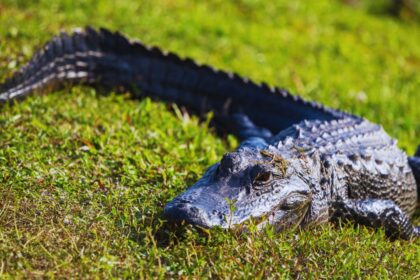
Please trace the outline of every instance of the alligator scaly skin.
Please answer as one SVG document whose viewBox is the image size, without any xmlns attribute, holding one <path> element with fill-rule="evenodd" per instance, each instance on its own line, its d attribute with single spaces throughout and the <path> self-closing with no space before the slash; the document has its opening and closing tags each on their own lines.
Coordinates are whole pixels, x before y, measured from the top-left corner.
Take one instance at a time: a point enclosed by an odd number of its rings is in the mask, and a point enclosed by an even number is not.
<svg viewBox="0 0 420 280">
<path fill-rule="evenodd" d="M 314 102 L 309 102 L 280 88 L 271 87 L 264 83 L 258 84 L 236 74 L 218 70 L 206 65 L 200 65 L 188 58 L 183 59 L 173 53 L 161 51 L 159 48 L 146 46 L 138 41 L 130 41 L 119 33 L 113 33 L 105 29 L 98 31 L 88 27 L 84 30 L 77 30 L 72 34 L 62 33 L 50 41 L 32 58 L 30 62 L 0 86 L 0 102 L 23 98 L 34 91 L 46 88 L 58 88 L 70 84 L 82 84 L 113 88 L 123 88 L 133 91 L 134 95 L 145 95 L 184 106 L 193 112 L 201 114 L 213 110 L 217 116 L 229 116 L 235 113 L 245 114 L 258 126 L 266 128 L 275 133 L 303 119 L 315 119 L 329 120 L 347 116 L 346 114 Z M 222 118 L 222 123 L 227 120 Z"/>
<path fill-rule="evenodd" d="M 0 86 L 0 102 L 7 102 L 24 97 L 33 92 L 47 88 L 59 88 L 69 84 L 86 84 L 99 87 L 129 89 L 137 97 L 145 95 L 183 106 L 192 112 L 200 114 L 210 111 L 215 111 L 214 124 L 219 131 L 232 133 L 244 140 L 235 152 L 226 154 L 220 162 L 212 166 L 196 184 L 170 202 L 165 208 L 164 214 L 167 219 L 176 222 L 184 220 L 202 227 L 222 226 L 227 227 L 258 218 L 260 227 L 270 223 L 279 229 L 287 227 L 312 225 L 338 219 L 349 219 L 359 223 L 375 227 L 384 227 L 389 235 L 407 239 L 419 235 L 419 229 L 412 226 L 408 219 L 415 210 L 418 192 L 415 179 L 419 177 L 420 161 L 418 157 L 409 158 L 384 131 L 381 127 L 362 118 L 307 101 L 284 90 L 253 82 L 234 74 L 216 70 L 208 66 L 200 65 L 189 59 L 182 59 L 172 53 L 165 53 L 157 48 L 145 46 L 139 42 L 130 41 L 118 33 L 113 33 L 105 29 L 98 31 L 88 28 L 83 31 L 77 31 L 70 35 L 63 33 L 46 44 L 27 65 Z M 235 210 L 232 214 L 228 201 L 234 202 Z"/>
<path fill-rule="evenodd" d="M 411 215 L 415 209 L 417 200 L 416 191 L 416 183 L 405 153 L 397 147 L 395 140 L 389 137 L 381 127 L 362 119 L 353 119 L 348 118 L 336 121 L 324 122 L 319 121 L 305 122 L 295 125 L 272 138 L 272 144 L 280 149 L 291 150 L 295 149 L 297 154 L 301 153 L 318 157 L 321 165 L 319 192 L 333 200 L 352 198 L 350 199 L 378 198 L 392 200 L 405 212 Z"/>
<path fill-rule="evenodd" d="M 221 226 L 227 228 L 237 224 L 242 224 L 250 218 L 264 218 L 260 225 L 271 224 L 280 230 L 286 227 L 318 225 L 331 220 L 346 219 L 362 224 L 374 227 L 383 227 L 389 236 L 407 239 L 419 235 L 419 229 L 411 225 L 409 218 L 415 211 L 417 200 L 417 187 L 413 172 L 406 154 L 397 147 L 395 140 L 389 137 L 381 127 L 363 119 L 346 117 L 338 120 L 326 121 L 310 120 L 294 125 L 267 140 L 254 138 L 244 141 L 236 151 L 225 155 L 221 161 L 210 168 L 198 182 L 168 204 L 165 211 L 168 218 L 176 221 L 185 220 L 203 227 Z M 231 214 L 229 203 L 225 202 L 226 197 L 235 202 L 235 211 Z"/>
</svg>

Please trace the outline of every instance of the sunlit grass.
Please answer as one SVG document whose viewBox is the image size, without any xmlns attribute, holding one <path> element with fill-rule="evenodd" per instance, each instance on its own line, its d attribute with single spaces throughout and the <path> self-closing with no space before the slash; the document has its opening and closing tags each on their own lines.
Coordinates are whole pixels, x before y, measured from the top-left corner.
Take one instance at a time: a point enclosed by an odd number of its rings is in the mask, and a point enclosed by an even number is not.
<svg viewBox="0 0 420 280">
<path fill-rule="evenodd" d="M 77 87 L 45 96 L 36 96 L 16 105 L 0 107 L 0 272 L 7 276 L 48 276 L 63 277 L 89 275 L 93 277 L 178 277 L 185 276 L 252 277 L 355 278 L 365 276 L 411 279 L 419 276 L 420 254 L 420 241 L 388 241 L 383 232 L 350 225 L 331 225 L 278 234 L 269 229 L 260 234 L 212 230 L 202 234 L 187 226 L 171 228 L 160 219 L 164 204 L 199 178 L 205 169 L 234 147 L 235 139 L 227 141 L 218 138 L 206 124 L 174 114 L 166 105 L 148 100 L 131 100 L 128 95 L 100 95 L 88 88 Z M 69 30 L 87 24 L 117 29 L 130 36 L 212 65 L 287 88 L 308 98 L 361 115 L 384 126 L 410 155 L 420 142 L 420 110 L 417 102 L 420 98 L 420 26 L 414 21 L 404 21 L 370 12 L 361 5 L 355 8 L 336 1 L 200 1 L 129 1 L 81 1 L 77 5 L 72 1 L 5 1 L 0 2 L 0 80 L 28 60 L 35 50 L 61 29 Z"/>
</svg>

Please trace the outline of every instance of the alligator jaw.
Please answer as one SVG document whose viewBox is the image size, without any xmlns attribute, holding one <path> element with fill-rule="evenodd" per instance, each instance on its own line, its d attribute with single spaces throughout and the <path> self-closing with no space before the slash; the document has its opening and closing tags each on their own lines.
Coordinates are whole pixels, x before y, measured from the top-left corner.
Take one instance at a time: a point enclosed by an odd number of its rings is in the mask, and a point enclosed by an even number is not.
<svg viewBox="0 0 420 280">
<path fill-rule="evenodd" d="M 216 221 L 213 220 L 207 215 L 205 210 L 200 207 L 192 205 L 192 204 L 185 202 L 172 201 L 165 207 L 164 211 L 164 215 L 167 220 L 174 223 L 180 223 L 184 221 L 190 224 L 200 227 L 205 228 L 209 228 L 217 225 Z"/>
<path fill-rule="evenodd" d="M 294 211 L 290 211 L 286 212 L 279 209 L 274 210 L 270 215 L 268 215 L 266 219 L 257 224 L 257 228 L 260 230 L 269 225 L 273 226 L 276 231 L 281 231 L 288 228 L 292 228 L 295 229 L 301 225 L 309 209 L 309 200 L 308 203 L 303 205 L 300 209 L 295 209 Z"/>
<path fill-rule="evenodd" d="M 225 213 L 228 208 L 224 197 L 217 191 L 226 192 L 227 189 L 225 184 L 220 184 L 211 181 L 211 177 L 217 167 L 215 166 L 211 166 L 201 179 L 183 193 L 176 197 L 165 206 L 163 216 L 164 214 L 165 219 L 172 223 L 180 223 L 184 221 L 195 226 L 206 228 L 217 226 L 225 227 Z"/>
</svg>

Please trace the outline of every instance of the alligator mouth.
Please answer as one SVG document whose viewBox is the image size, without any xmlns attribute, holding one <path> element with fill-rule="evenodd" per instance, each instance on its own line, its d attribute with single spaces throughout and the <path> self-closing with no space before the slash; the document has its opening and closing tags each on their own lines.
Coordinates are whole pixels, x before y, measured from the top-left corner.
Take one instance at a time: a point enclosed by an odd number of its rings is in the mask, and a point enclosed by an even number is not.
<svg viewBox="0 0 420 280">
<path fill-rule="evenodd" d="M 276 206 L 272 211 L 258 217 L 252 217 L 252 216 L 240 223 L 236 223 L 234 219 L 227 214 L 224 214 L 215 210 L 210 212 L 205 207 L 181 200 L 176 202 L 172 201 L 165 207 L 163 215 L 168 222 L 178 224 L 185 222 L 194 226 L 194 227 L 207 229 L 217 226 L 228 229 L 237 228 L 235 229 L 249 230 L 249 223 L 255 225 L 259 231 L 260 230 L 269 225 L 274 227 L 278 231 L 288 228 L 294 229 L 301 225 L 301 224 L 309 210 L 309 203 L 301 206 L 300 208 L 287 211 L 280 210 L 280 206 Z"/>
<path fill-rule="evenodd" d="M 171 223 L 175 223 L 178 224 L 184 222 L 191 224 L 198 227 L 206 228 L 210 228 L 215 226 L 219 226 L 223 227 L 224 221 L 224 215 L 214 210 L 209 214 L 208 210 L 201 206 L 182 201 L 180 202 L 172 202 L 168 203 L 164 210 L 163 214 L 165 219 Z"/>
<path fill-rule="evenodd" d="M 294 230 L 301 225 L 308 212 L 309 208 L 309 203 L 308 203 L 299 208 L 287 211 L 283 211 L 278 207 L 271 211 L 263 217 L 259 218 L 259 222 L 257 224 L 257 228 L 260 230 L 269 225 L 275 227 L 276 231 L 280 231 L 286 229 L 290 229 Z"/>
</svg>

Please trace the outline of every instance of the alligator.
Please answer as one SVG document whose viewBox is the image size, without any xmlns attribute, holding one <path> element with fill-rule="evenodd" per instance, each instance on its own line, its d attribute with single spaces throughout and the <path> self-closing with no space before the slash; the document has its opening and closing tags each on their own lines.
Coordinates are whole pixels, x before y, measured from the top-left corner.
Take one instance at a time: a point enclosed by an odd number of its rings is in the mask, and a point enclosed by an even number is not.
<svg viewBox="0 0 420 280">
<path fill-rule="evenodd" d="M 85 84 L 99 89 L 131 91 L 133 98 L 147 97 L 176 104 L 199 117 L 210 111 L 214 112 L 212 123 L 218 133 L 235 135 L 241 142 L 237 149 L 224 155 L 221 161 L 212 165 L 196 183 L 167 204 L 162 215 L 169 221 L 175 223 L 187 222 L 199 228 L 221 227 L 228 228 L 254 223 L 258 230 L 269 224 L 277 230 L 317 225 L 331 221 L 346 220 L 376 228 L 384 228 L 386 234 L 394 238 L 411 239 L 420 235 L 420 227 L 413 226 L 409 219 L 413 215 L 418 201 L 420 181 L 420 147 L 414 156 L 408 157 L 382 127 L 363 118 L 313 102 L 308 101 L 283 89 L 251 81 L 238 75 L 198 64 L 189 58 L 181 58 L 176 54 L 145 45 L 139 41 L 130 40 L 118 32 L 88 27 L 70 33 L 62 32 L 51 40 L 33 56 L 27 64 L 0 85 L 0 103 L 9 103 L 35 92 L 58 89 L 70 85 Z"/>
</svg>

